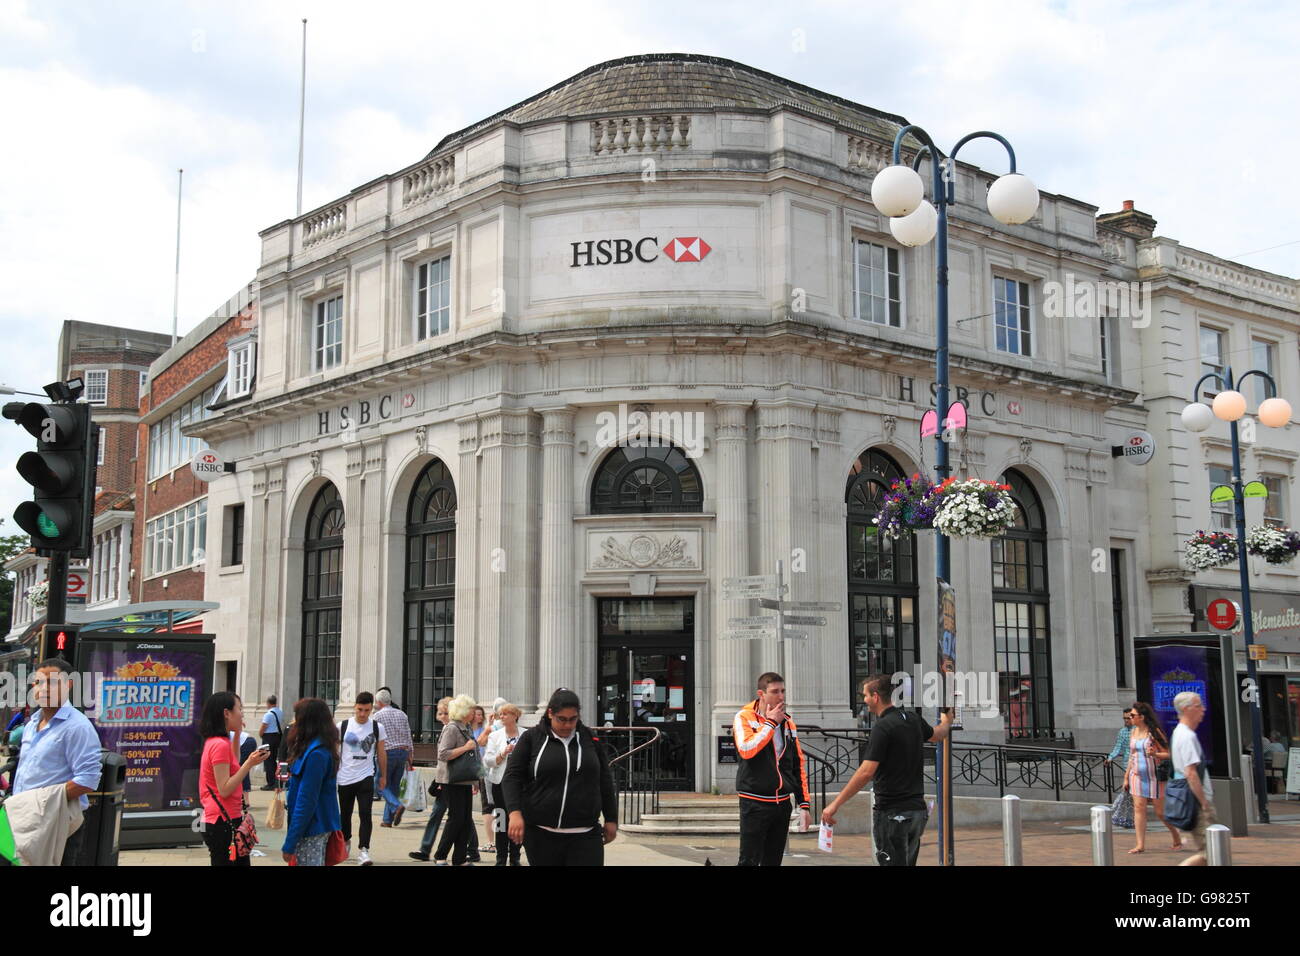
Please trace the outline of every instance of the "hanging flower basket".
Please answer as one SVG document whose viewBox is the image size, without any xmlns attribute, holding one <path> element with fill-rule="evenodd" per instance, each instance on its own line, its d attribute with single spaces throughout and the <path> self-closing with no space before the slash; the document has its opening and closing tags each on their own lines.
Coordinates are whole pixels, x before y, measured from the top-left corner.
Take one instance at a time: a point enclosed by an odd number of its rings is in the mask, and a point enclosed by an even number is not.
<svg viewBox="0 0 1300 956">
<path fill-rule="evenodd" d="M 990 538 L 1000 536 L 1010 528 L 1015 518 L 1016 507 L 1010 495 L 1010 486 L 975 478 L 964 479 L 948 478 L 936 489 L 939 501 L 934 523 L 935 529 L 946 535 L 956 537 L 981 537 Z"/>
<path fill-rule="evenodd" d="M 879 512 L 873 521 L 883 536 L 895 540 L 909 533 L 932 528 L 938 506 L 937 487 L 927 476 L 915 474 L 908 478 L 892 483 Z"/>
<path fill-rule="evenodd" d="M 1254 526 L 1248 532 L 1246 538 L 1246 549 L 1249 554 L 1263 557 L 1269 564 L 1278 565 L 1289 563 L 1300 550 L 1300 534 L 1289 528 L 1277 528 L 1269 526 Z"/>
<path fill-rule="evenodd" d="M 1184 554 L 1184 565 L 1190 570 L 1202 570 L 1230 565 L 1237 560 L 1237 541 L 1235 535 L 1225 532 L 1204 532 L 1198 530 L 1189 541 Z"/>
<path fill-rule="evenodd" d="M 27 602 L 33 609 L 40 610 L 44 610 L 48 604 L 48 580 L 38 583 L 28 588 L 25 595 Z"/>
</svg>

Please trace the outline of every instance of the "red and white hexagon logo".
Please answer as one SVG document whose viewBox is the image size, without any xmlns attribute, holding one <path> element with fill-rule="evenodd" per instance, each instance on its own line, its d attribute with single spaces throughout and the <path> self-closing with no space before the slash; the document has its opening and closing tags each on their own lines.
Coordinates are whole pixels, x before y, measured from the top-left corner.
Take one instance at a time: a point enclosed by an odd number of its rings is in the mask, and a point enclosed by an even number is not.
<svg viewBox="0 0 1300 956">
<path fill-rule="evenodd" d="M 662 248 L 667 257 L 676 262 L 699 262 L 711 251 L 711 247 L 701 237 L 679 237 L 671 240 Z"/>
</svg>

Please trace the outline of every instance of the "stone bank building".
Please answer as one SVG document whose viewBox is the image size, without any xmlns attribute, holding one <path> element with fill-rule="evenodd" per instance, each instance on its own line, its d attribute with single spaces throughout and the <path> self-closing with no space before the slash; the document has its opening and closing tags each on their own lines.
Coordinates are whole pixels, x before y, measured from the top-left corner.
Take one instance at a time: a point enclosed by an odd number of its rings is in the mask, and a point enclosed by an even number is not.
<svg viewBox="0 0 1300 956">
<path fill-rule="evenodd" d="M 222 536 L 239 535 L 239 563 L 208 563 L 205 598 L 221 603 L 204 621 L 218 636 L 218 660 L 235 663 L 244 698 L 320 696 L 343 707 L 353 691 L 389 684 L 421 733 L 433 733 L 435 700 L 454 691 L 509 699 L 533 713 L 559 685 L 578 691 L 589 724 L 649 719 L 673 738 L 665 786 L 727 788 L 715 741 L 764 670 L 782 667 L 800 723 L 851 727 L 862 675 L 935 666 L 934 535 L 891 543 L 874 536 L 871 517 L 890 480 L 934 467 L 932 442 L 919 440 L 920 415 L 931 405 L 935 340 L 934 247 L 900 247 L 868 196 L 902 119 L 730 61 L 695 55 L 650 55 L 605 62 L 442 140 L 415 164 L 357 187 L 333 203 L 263 231 L 255 333 L 243 342 L 246 387 L 188 429 L 237 469 L 207 487 L 208 551 L 232 553 Z M 959 668 L 998 673 L 1000 716 L 967 719 L 967 739 L 1065 738 L 1087 747 L 1113 740 L 1132 636 L 1151 626 L 1146 570 L 1163 561 L 1147 534 L 1150 476 L 1110 455 L 1125 433 L 1148 424 L 1140 331 L 1130 323 L 1047 316 L 1041 306 L 1044 282 L 1130 277 L 1143 237 L 1127 234 L 1124 213 L 1099 227 L 1096 206 L 1046 191 L 1032 221 L 1009 229 L 988 216 L 982 196 L 997 173 L 960 165 L 950 241 L 952 384 L 970 407 L 970 428 L 953 448 L 954 473 L 1008 481 L 1020 506 L 1020 521 L 1002 540 L 953 540 L 954 583 L 959 595 Z M 722 579 L 772 572 L 783 561 L 791 599 L 842 603 L 805 641 L 721 640 L 730 617 L 759 615 L 758 603 L 723 600 Z M 638 411 L 660 426 L 647 442 L 609 441 Z"/>
</svg>

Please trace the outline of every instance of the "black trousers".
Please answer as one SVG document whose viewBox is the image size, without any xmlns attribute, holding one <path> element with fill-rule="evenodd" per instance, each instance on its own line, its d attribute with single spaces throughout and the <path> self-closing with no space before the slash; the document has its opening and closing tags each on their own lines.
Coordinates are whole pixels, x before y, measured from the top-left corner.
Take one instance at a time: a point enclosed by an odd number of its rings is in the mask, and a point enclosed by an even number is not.
<svg viewBox="0 0 1300 956">
<path fill-rule="evenodd" d="M 496 866 L 519 865 L 522 846 L 508 839 L 508 816 L 505 809 L 504 793 L 501 784 L 491 784 L 491 795 L 490 802 L 493 807 L 496 856 Z"/>
<path fill-rule="evenodd" d="M 66 842 L 60 865 L 64 867 L 82 865 L 80 858 L 85 842 L 87 826 L 86 820 L 83 824 L 75 833 L 71 834 Z"/>
<path fill-rule="evenodd" d="M 920 850 L 921 841 L 928 819 L 928 810 L 921 809 L 884 811 L 876 810 L 873 814 L 873 838 L 878 866 L 916 866 Z"/>
<path fill-rule="evenodd" d="M 276 786 L 276 779 L 277 761 L 280 755 L 280 749 L 281 735 L 277 733 L 262 734 L 262 743 L 270 747 L 270 755 L 263 765 L 267 786 Z"/>
<path fill-rule="evenodd" d="M 447 813 L 442 837 L 434 856 L 437 860 L 446 860 L 450 852 L 452 865 L 460 865 L 470 858 L 469 848 L 476 837 L 473 816 L 473 796 L 470 784 L 447 784 L 442 787 L 443 797 L 447 804 Z"/>
<path fill-rule="evenodd" d="M 573 834 L 556 834 L 533 825 L 525 825 L 524 849 L 527 853 L 529 866 L 603 866 L 603 828 L 597 824 L 589 833 Z"/>
<path fill-rule="evenodd" d="M 740 797 L 740 820 L 741 834 L 738 866 L 780 866 L 788 837 L 791 815 L 791 806 L 789 798 L 779 802 L 769 802 Z"/>
<path fill-rule="evenodd" d="M 354 800 L 357 805 L 360 816 L 358 847 L 368 849 L 372 832 L 371 808 L 374 797 L 374 779 L 369 777 L 356 783 L 338 786 L 338 794 L 340 807 L 341 827 L 345 841 L 350 841 L 352 837 L 352 815 Z"/>
<path fill-rule="evenodd" d="M 246 866 L 251 866 L 251 856 L 237 857 L 233 862 L 230 858 L 230 848 L 232 836 L 232 826 L 224 820 L 219 819 L 212 823 L 205 823 L 203 832 L 204 840 L 210 854 L 210 864 L 215 867 Z"/>
</svg>

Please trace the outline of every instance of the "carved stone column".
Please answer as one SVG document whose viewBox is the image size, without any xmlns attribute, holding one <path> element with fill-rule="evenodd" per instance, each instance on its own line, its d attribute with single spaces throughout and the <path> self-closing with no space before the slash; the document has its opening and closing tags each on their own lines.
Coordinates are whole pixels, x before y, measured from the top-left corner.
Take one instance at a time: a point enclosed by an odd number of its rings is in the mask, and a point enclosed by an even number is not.
<svg viewBox="0 0 1300 956">
<path fill-rule="evenodd" d="M 479 538 L 479 422 L 475 416 L 456 420 L 459 427 L 459 465 L 457 477 L 455 619 L 453 665 L 454 670 L 453 685 L 458 693 L 460 688 L 476 686 L 476 649 L 478 633 L 478 585 L 481 568 Z"/>
<path fill-rule="evenodd" d="M 576 685 L 578 645 L 574 535 L 574 410 L 567 407 L 541 409 L 542 479 L 541 493 L 542 513 L 540 560 L 540 641 L 536 692 L 539 716 L 543 714 L 550 695 L 557 687 Z"/>
<path fill-rule="evenodd" d="M 722 579 L 730 577 L 743 577 L 766 569 L 750 569 L 749 562 L 748 468 L 749 434 L 747 419 L 750 402 L 714 403 L 716 418 L 716 466 L 717 470 L 715 560 L 712 578 L 716 587 L 713 613 L 711 666 L 714 687 L 711 694 L 705 689 L 702 697 L 715 701 L 709 739 L 732 720 L 740 707 L 751 698 L 754 677 L 750 641 L 722 639 L 728 617 L 748 615 L 748 602 L 722 600 Z M 735 769 L 714 766 L 715 773 Z"/>
</svg>

